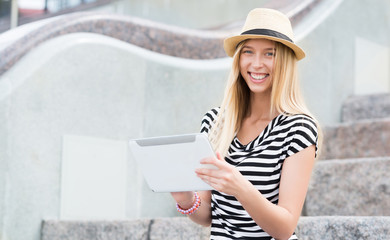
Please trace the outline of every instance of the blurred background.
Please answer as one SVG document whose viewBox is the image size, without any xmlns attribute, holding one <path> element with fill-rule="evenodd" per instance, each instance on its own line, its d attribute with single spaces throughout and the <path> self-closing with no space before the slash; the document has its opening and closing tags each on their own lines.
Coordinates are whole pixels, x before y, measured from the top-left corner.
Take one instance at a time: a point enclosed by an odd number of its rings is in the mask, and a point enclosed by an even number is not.
<svg viewBox="0 0 390 240">
<path fill-rule="evenodd" d="M 138 219 L 179 216 L 170 195 L 151 192 L 127 147 L 127 139 L 199 132 L 201 118 L 207 111 L 220 104 L 231 62 L 222 49 L 223 38 L 239 33 L 249 10 L 258 7 L 270 7 L 284 12 L 292 22 L 296 42 L 306 51 L 307 57 L 299 62 L 301 86 L 307 103 L 330 137 L 326 141 L 321 159 L 376 157 L 389 156 L 390 121 L 369 120 L 390 116 L 388 95 L 390 91 L 390 1 L 384 0 L 194 0 L 0 0 L 0 239 L 45 239 L 40 227 L 45 219 L 84 221 Z M 305 214 L 311 216 L 329 214 L 310 211 L 320 204 L 321 200 L 312 195 L 314 208 L 307 204 Z M 347 123 L 351 138 L 337 132 L 346 128 Z M 381 215 L 388 215 L 388 205 L 383 205 Z M 355 123 L 363 118 L 367 127 Z M 356 209 L 342 215 L 355 215 Z M 370 139 L 363 144 L 357 141 L 364 138 Z M 380 178 L 389 179 L 381 171 Z M 333 205 L 326 201 L 323 206 Z M 376 125 L 375 131 L 368 127 Z"/>
<path fill-rule="evenodd" d="M 96 11 L 108 13 L 116 13 L 135 16 L 149 19 L 154 21 L 166 23 L 184 27 L 195 28 L 208 28 L 219 27 L 241 19 L 254 6 L 258 6 L 271 1 L 267 0 L 247 0 L 240 4 L 239 2 L 230 2 L 227 5 L 225 1 L 214 1 L 208 2 L 204 0 L 198 1 L 189 1 L 187 2 L 171 0 L 136 0 L 132 1 L 124 0 L 19 0 L 15 1 L 9 0 L 3 0 L 1 3 L 1 31 L 7 30 L 12 27 L 35 21 L 42 19 L 78 11 Z M 221 4 L 225 4 L 224 11 L 219 11 Z M 18 9 L 12 12 L 12 6 Z M 225 14 L 227 10 L 230 14 Z M 202 13 L 201 18 L 198 13 Z"/>
</svg>

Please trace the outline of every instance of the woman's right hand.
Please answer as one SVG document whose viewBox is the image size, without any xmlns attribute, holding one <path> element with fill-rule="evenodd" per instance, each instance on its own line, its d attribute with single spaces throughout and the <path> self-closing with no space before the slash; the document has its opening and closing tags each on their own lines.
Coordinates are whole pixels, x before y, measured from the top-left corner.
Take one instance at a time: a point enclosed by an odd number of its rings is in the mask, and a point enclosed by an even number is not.
<svg viewBox="0 0 390 240">
<path fill-rule="evenodd" d="M 171 192 L 172 197 L 173 197 L 178 205 L 183 209 L 188 209 L 192 207 L 195 201 L 195 196 L 194 192 L 190 191 L 186 191 L 188 192 Z"/>
</svg>

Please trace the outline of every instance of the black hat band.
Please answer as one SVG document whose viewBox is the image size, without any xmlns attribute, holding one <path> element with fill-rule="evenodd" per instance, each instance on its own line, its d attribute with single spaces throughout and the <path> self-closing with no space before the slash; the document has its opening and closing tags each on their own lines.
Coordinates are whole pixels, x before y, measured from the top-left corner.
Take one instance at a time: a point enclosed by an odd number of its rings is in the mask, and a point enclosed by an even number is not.
<svg viewBox="0 0 390 240">
<path fill-rule="evenodd" d="M 289 41 L 289 42 L 294 43 L 289 37 L 279 32 L 273 30 L 267 29 L 253 29 L 246 31 L 240 34 L 243 35 L 249 34 L 256 35 L 264 35 L 278 38 Z"/>
</svg>

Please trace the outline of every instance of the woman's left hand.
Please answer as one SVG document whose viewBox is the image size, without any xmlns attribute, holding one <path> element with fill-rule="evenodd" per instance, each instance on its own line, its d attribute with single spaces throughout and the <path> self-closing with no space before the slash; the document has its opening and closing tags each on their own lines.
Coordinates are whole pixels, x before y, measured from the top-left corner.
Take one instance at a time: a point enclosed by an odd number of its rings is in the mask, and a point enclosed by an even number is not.
<svg viewBox="0 0 390 240">
<path fill-rule="evenodd" d="M 242 175 L 236 168 L 229 164 L 221 157 L 220 153 L 217 152 L 217 158 L 211 157 L 202 159 L 200 163 L 203 164 L 210 164 L 215 166 L 219 169 L 212 169 L 202 168 L 195 171 L 198 177 L 199 177 L 211 186 L 216 190 L 223 193 L 235 196 L 246 187 L 251 183 L 246 179 Z"/>
</svg>

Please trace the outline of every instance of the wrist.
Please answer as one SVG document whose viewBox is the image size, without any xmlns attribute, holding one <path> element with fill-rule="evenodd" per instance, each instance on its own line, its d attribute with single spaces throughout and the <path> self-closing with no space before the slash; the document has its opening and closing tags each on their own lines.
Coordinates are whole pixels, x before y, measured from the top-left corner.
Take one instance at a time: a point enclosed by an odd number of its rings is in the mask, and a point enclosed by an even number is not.
<svg viewBox="0 0 390 240">
<path fill-rule="evenodd" d="M 195 201 L 195 193 L 193 192 L 187 192 L 187 194 L 180 199 L 176 199 L 176 203 L 182 208 L 184 209 L 188 209 L 192 207 Z"/>
<path fill-rule="evenodd" d="M 253 191 L 258 191 L 249 180 L 245 179 L 242 183 L 241 187 L 240 187 L 235 195 L 236 198 L 239 202 L 240 200 L 238 199 L 243 199 L 247 198 L 248 195 L 251 195 Z"/>
<path fill-rule="evenodd" d="M 181 205 L 178 203 L 176 203 L 176 207 L 179 212 L 186 215 L 190 215 L 192 214 L 199 209 L 201 202 L 200 196 L 199 196 L 197 192 L 194 192 L 193 197 L 194 201 L 188 206 L 187 205 L 185 206 Z"/>
</svg>

